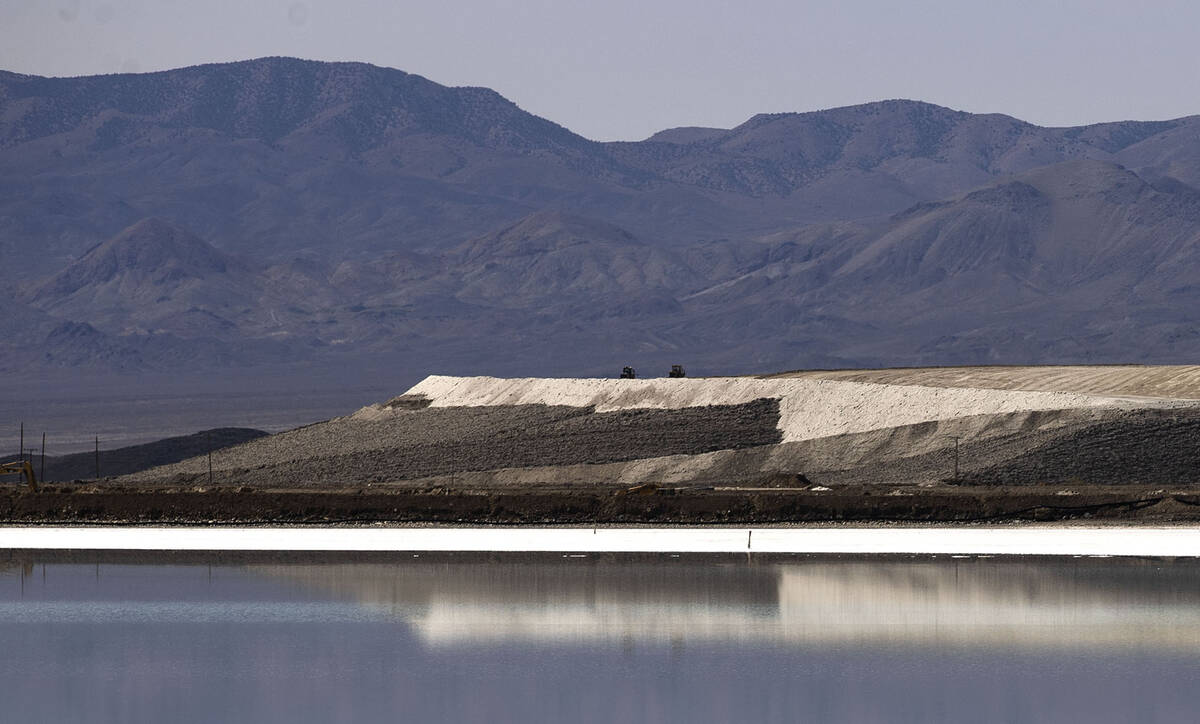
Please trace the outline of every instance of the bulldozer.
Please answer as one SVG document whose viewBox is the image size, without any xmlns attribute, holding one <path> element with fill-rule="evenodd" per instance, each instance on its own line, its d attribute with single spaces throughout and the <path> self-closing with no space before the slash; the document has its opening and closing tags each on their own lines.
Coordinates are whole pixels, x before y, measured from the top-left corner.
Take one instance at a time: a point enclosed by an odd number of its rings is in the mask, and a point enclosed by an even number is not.
<svg viewBox="0 0 1200 724">
<path fill-rule="evenodd" d="M 682 365 L 675 364 L 677 365 L 672 365 L 669 374 L 669 378 L 681 378 L 686 377 L 686 373 Z"/>
<path fill-rule="evenodd" d="M 18 474 L 23 475 L 30 489 L 35 492 L 37 491 L 37 481 L 33 467 L 29 461 L 25 460 L 0 463 L 0 475 L 9 475 Z"/>
<path fill-rule="evenodd" d="M 624 366 L 620 375 L 620 379 L 636 379 L 636 372 L 633 367 L 629 366 Z"/>
</svg>

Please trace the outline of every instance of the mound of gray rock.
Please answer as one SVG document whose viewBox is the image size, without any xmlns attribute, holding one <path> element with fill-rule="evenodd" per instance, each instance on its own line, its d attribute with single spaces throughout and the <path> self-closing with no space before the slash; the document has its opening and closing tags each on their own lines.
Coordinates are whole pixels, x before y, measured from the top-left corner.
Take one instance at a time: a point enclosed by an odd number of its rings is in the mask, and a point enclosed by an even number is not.
<svg viewBox="0 0 1200 724">
<path fill-rule="evenodd" d="M 615 462 L 670 455 L 685 455 L 779 443 L 779 402 L 773 399 L 761 399 L 743 404 L 669 409 L 641 409 L 596 413 L 590 408 L 539 405 L 431 408 L 403 411 L 382 420 L 338 419 L 266 437 L 213 455 L 213 484 L 282 487 L 346 485 L 406 480 L 470 471 Z M 127 478 L 127 482 L 200 483 L 208 481 L 208 459 L 196 458 L 176 464 L 150 470 Z"/>
</svg>

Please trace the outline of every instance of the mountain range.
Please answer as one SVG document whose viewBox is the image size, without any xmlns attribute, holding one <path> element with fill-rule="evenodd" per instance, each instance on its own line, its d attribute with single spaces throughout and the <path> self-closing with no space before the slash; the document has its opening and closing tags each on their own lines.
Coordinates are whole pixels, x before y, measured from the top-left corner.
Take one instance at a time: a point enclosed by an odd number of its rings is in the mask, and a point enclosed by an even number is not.
<svg viewBox="0 0 1200 724">
<path fill-rule="evenodd" d="M 0 272 L 5 312 L 0 322 L 0 370 L 204 371 L 386 367 L 403 383 L 429 372 L 509 374 L 607 374 L 630 362 L 661 374 L 671 362 L 712 374 L 793 368 L 947 364 L 1188 361 L 1200 354 L 1200 256 L 1200 117 L 1046 129 L 1003 115 L 975 115 L 915 101 L 894 100 L 816 112 L 759 115 L 734 128 L 669 128 L 641 142 L 594 142 L 526 112 L 489 89 L 445 87 L 418 76 L 368 65 L 268 58 L 144 74 L 53 79 L 0 72 Z"/>
</svg>

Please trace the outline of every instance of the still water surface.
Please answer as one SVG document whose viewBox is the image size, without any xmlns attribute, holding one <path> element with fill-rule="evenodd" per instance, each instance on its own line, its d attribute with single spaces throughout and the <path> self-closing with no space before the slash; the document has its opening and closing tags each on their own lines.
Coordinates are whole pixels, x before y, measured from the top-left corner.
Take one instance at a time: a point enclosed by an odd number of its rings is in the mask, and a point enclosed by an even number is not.
<svg viewBox="0 0 1200 724">
<path fill-rule="evenodd" d="M 802 558 L 763 560 L 693 557 L 422 556 L 353 562 L 306 559 L 182 560 L 165 555 L 61 559 L 0 557 L 0 720 L 18 722 L 114 721 L 129 722 L 486 722 L 1195 722 L 1200 706 L 1200 566 L 1196 561 Z"/>
</svg>

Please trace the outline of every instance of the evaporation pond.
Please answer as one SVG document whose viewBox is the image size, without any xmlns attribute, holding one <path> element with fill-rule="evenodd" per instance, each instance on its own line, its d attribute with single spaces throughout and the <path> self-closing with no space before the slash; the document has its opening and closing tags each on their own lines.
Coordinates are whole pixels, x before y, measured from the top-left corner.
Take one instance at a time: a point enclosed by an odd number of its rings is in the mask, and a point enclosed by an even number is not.
<svg viewBox="0 0 1200 724">
<path fill-rule="evenodd" d="M 1200 562 L 1163 560 L 975 558 L 744 558 L 692 556 L 351 555 L 2 553 L 0 560 L 0 693 L 4 721 L 33 722 L 582 722 L 1192 722 L 1200 706 Z"/>
</svg>

